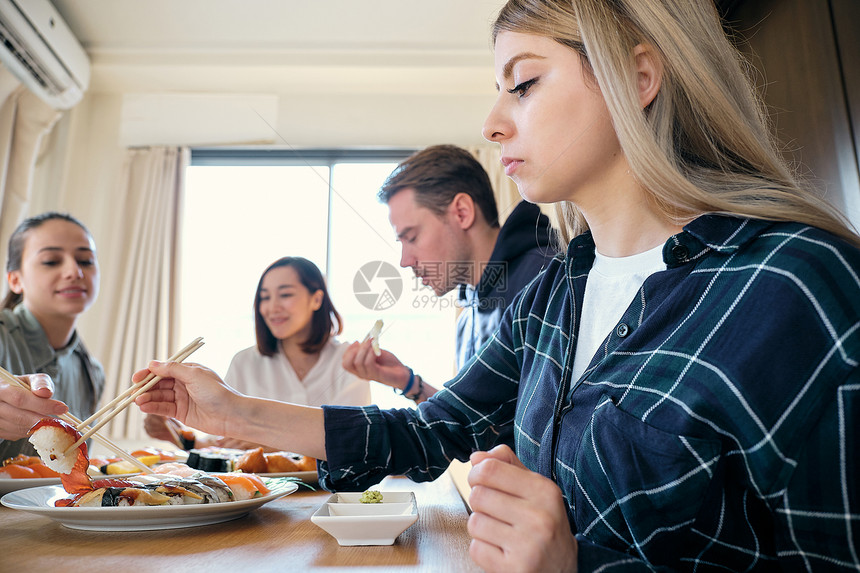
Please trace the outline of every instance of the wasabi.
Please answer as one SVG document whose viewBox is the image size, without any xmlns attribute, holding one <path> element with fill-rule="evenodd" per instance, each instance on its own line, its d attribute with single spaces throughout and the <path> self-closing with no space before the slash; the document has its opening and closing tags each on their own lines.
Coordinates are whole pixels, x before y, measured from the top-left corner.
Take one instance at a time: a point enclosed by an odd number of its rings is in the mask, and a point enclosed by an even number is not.
<svg viewBox="0 0 860 573">
<path fill-rule="evenodd" d="M 360 499 L 360 503 L 382 503 L 383 499 L 382 494 L 378 491 L 368 490 L 363 493 Z"/>
</svg>

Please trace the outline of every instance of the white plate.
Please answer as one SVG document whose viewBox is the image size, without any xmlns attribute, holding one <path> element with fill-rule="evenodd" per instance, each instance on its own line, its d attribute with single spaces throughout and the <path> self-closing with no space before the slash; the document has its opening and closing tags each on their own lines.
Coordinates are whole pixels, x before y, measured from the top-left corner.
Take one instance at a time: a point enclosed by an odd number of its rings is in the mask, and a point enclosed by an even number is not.
<svg viewBox="0 0 860 573">
<path fill-rule="evenodd" d="M 339 545 L 344 546 L 369 545 L 392 545 L 398 536 L 416 522 L 418 518 L 417 504 L 413 492 L 383 492 L 383 502 L 376 504 L 359 504 L 360 493 L 348 493 L 334 494 L 311 516 L 311 521 L 337 539 Z"/>
<path fill-rule="evenodd" d="M 4 495 L 8 493 L 22 489 L 53 485 L 59 485 L 61 482 L 60 478 L 0 478 L 0 495 Z"/>
<path fill-rule="evenodd" d="M 10 508 L 25 511 L 53 519 L 67 528 L 97 531 L 126 531 L 170 529 L 214 524 L 239 518 L 269 502 L 294 492 L 299 487 L 295 482 L 280 480 L 265 480 L 271 492 L 265 496 L 243 501 L 190 505 L 127 507 L 55 507 L 54 502 L 69 495 L 59 486 L 43 486 L 11 492 L 0 498 L 0 504 Z"/>
</svg>

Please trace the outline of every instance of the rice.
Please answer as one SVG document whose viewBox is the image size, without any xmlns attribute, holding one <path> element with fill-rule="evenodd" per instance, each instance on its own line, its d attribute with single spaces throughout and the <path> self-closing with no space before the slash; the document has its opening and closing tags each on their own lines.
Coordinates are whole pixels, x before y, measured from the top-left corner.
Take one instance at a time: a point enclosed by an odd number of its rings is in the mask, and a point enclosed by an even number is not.
<svg viewBox="0 0 860 573">
<path fill-rule="evenodd" d="M 38 454 L 47 467 L 60 473 L 69 474 L 73 468 L 77 457 L 77 448 L 67 456 L 64 452 L 75 443 L 74 437 L 60 427 L 49 425 L 45 425 L 34 432 L 30 435 L 29 441 L 35 448 Z"/>
</svg>

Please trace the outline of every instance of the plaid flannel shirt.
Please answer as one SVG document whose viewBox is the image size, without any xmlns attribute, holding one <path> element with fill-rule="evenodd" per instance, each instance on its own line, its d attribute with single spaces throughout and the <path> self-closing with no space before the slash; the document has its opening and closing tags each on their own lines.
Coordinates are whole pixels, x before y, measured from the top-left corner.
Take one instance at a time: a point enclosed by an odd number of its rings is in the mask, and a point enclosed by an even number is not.
<svg viewBox="0 0 860 573">
<path fill-rule="evenodd" d="M 860 251 L 818 229 L 795 223 L 776 223 L 712 215 L 697 218 L 664 245 L 665 270 L 648 278 L 581 378 L 570 380 L 585 282 L 595 254 L 589 234 L 580 235 L 508 309 L 496 334 L 444 389 L 414 410 L 325 408 L 327 462 L 320 465 L 323 486 L 330 489 L 364 489 L 390 474 L 404 474 L 419 482 L 435 478 L 445 470 L 449 460 L 492 447 L 500 428 L 513 424 L 517 457 L 529 468 L 556 481 L 563 493 L 572 529 L 578 538 L 581 570 L 860 570 L 860 482 L 858 456 L 860 397 Z"/>
</svg>

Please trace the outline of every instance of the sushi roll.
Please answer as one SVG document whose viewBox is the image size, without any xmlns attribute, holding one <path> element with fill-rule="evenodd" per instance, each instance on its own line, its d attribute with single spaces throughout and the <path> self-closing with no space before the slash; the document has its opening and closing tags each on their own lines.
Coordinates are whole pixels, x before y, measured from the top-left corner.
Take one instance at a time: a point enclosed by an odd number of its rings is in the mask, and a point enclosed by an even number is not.
<svg viewBox="0 0 860 573">
<path fill-rule="evenodd" d="M 215 452 L 208 453 L 204 452 L 201 455 L 198 469 L 205 472 L 227 472 L 230 468 L 231 456 L 227 454 Z"/>
<path fill-rule="evenodd" d="M 179 444 L 182 449 L 187 451 L 192 449 L 195 447 L 196 437 L 193 431 L 189 430 L 183 430 L 179 432 L 180 441 L 181 443 Z"/>
<path fill-rule="evenodd" d="M 233 470 L 233 459 L 243 451 L 239 450 L 211 447 L 207 448 L 190 450 L 186 463 L 191 467 L 206 472 L 228 472 Z"/>
</svg>

